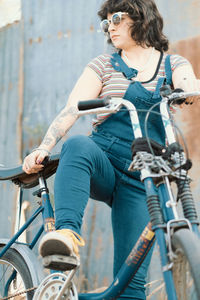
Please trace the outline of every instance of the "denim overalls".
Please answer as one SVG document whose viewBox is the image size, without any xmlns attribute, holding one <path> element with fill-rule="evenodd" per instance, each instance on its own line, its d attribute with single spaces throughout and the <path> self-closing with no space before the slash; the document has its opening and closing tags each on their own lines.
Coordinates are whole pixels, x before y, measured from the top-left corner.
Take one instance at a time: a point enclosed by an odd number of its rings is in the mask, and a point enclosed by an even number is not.
<svg viewBox="0 0 200 300">
<path fill-rule="evenodd" d="M 116 274 L 128 255 L 149 220 L 143 183 L 140 182 L 139 172 L 132 173 L 127 170 L 131 162 L 131 144 L 134 138 L 128 112 L 124 109 L 112 115 L 101 124 L 97 126 L 97 130 L 93 132 L 90 137 L 78 135 L 70 138 L 63 144 L 59 166 L 57 170 L 55 182 L 55 203 L 56 229 L 69 228 L 79 233 L 85 208 L 89 197 L 105 202 L 112 207 L 112 221 L 114 241 L 114 276 Z M 138 82 L 131 81 L 124 98 L 132 102 L 139 111 L 139 119 L 141 123 L 141 128 L 144 135 L 144 121 L 146 113 L 144 110 L 148 110 L 153 104 L 161 100 L 159 93 L 160 87 L 165 83 L 170 85 L 172 76 L 170 62 L 170 56 L 166 56 L 165 67 L 166 77 L 159 78 L 156 89 L 154 93 L 148 91 Z M 134 278 L 119 299 L 146 299 L 144 285 L 151 254 L 149 253 Z M 157 114 L 151 114 L 149 119 L 148 132 L 149 137 L 163 144 L 165 140 L 164 131 L 161 119 Z M 129 79 L 134 76 L 135 70 L 130 68 L 124 63 L 119 54 L 114 54 L 111 61 L 114 68 L 121 72 Z M 159 108 L 157 106 L 154 111 L 159 112 Z"/>
</svg>

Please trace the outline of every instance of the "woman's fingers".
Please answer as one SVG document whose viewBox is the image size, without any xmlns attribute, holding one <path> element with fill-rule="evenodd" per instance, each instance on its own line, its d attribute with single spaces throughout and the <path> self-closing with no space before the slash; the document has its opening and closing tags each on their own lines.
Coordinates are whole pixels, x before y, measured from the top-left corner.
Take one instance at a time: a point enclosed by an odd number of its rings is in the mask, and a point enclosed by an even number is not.
<svg viewBox="0 0 200 300">
<path fill-rule="evenodd" d="M 200 91 L 200 80 L 198 79 L 189 79 L 185 80 L 182 80 L 180 83 L 180 88 L 181 88 L 186 92 L 193 92 Z M 191 105 L 199 101 L 200 101 L 200 96 L 191 96 L 193 97 L 189 97 L 185 100 L 184 104 L 189 105 Z"/>
<path fill-rule="evenodd" d="M 37 173 L 42 170 L 44 166 L 43 167 L 42 163 L 44 159 L 47 155 L 46 151 L 40 150 L 36 150 L 27 156 L 24 160 L 22 168 L 23 168 L 24 172 L 28 173 L 26 174 Z"/>
<path fill-rule="evenodd" d="M 23 168 L 24 171 L 26 171 L 24 172 L 28 174 L 37 173 L 42 170 L 44 166 L 42 165 L 31 166 L 25 165 Z"/>
</svg>

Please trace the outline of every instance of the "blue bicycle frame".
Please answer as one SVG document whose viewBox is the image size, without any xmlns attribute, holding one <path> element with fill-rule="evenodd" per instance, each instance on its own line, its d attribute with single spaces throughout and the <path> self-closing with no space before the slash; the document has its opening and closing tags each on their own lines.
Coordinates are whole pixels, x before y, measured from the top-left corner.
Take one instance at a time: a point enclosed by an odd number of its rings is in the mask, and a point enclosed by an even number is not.
<svg viewBox="0 0 200 300">
<path fill-rule="evenodd" d="M 165 235 L 166 229 L 166 224 L 179 223 L 180 226 L 185 225 L 192 228 L 191 229 L 199 235 L 198 225 L 195 219 L 191 226 L 189 221 L 185 219 L 179 219 L 176 212 L 174 199 L 173 201 L 169 184 L 167 175 L 163 181 L 157 187 L 149 171 L 147 170 L 141 170 L 141 179 L 143 180 L 146 192 L 147 200 L 149 199 L 150 204 L 157 205 L 157 214 L 158 222 L 161 215 L 163 216 L 163 226 L 157 225 L 152 226 L 151 222 L 147 225 L 130 254 L 113 281 L 109 288 L 102 293 L 90 294 L 80 294 L 78 299 L 83 300 L 89 299 L 96 300 L 102 300 L 115 299 L 120 296 L 120 295 L 127 286 L 137 271 L 151 247 L 155 239 L 156 238 L 160 251 L 160 255 L 162 268 L 168 299 L 173 300 L 177 300 L 176 292 L 172 272 L 172 265 L 169 260 L 168 252 Z M 112 106 L 112 99 L 109 110 L 102 109 L 102 112 L 115 112 L 120 109 L 121 106 L 125 106 L 129 111 L 135 138 L 141 138 L 142 134 L 137 113 L 133 104 L 126 100 L 113 99 L 113 109 Z M 169 146 L 176 141 L 169 115 L 168 109 L 168 99 L 163 98 L 160 107 L 161 114 Z M 94 113 L 95 109 L 80 112 L 80 115 Z M 99 113 L 99 108 L 95 110 Z"/>
<path fill-rule="evenodd" d="M 43 232 L 45 227 L 46 231 L 54 230 L 54 223 L 53 210 L 50 201 L 48 190 L 46 185 L 46 181 L 41 172 L 39 178 L 40 188 L 38 192 L 41 194 L 41 205 L 30 217 L 25 223 L 14 235 L 5 245 L 0 252 L 0 258 L 5 254 L 8 249 L 17 244 L 22 246 L 26 245 L 29 249 L 33 249 L 38 240 Z M 43 225 L 41 225 L 38 231 L 35 235 L 33 239 L 30 244 L 22 243 L 17 241 L 18 237 L 26 230 L 37 217 L 41 212 L 43 216 Z M 6 297 L 8 296 L 8 291 L 11 283 L 15 278 L 18 273 L 14 270 L 10 276 L 5 284 L 3 296 Z M 18 198 L 19 203 L 18 220 L 20 219 L 21 212 L 21 208 L 23 193 L 23 191 L 20 187 L 19 200 Z M 44 277 L 41 270 L 38 268 L 34 271 L 42 273 L 38 275 L 39 276 L 33 276 L 35 279 L 35 284 L 39 284 L 38 280 Z M 37 262 L 35 256 L 32 255 L 29 260 L 33 264 L 28 267 L 33 270 L 37 264 L 35 263 Z M 27 253 L 28 256 L 32 253 Z M 26 257 L 24 261 L 27 261 Z"/>
</svg>

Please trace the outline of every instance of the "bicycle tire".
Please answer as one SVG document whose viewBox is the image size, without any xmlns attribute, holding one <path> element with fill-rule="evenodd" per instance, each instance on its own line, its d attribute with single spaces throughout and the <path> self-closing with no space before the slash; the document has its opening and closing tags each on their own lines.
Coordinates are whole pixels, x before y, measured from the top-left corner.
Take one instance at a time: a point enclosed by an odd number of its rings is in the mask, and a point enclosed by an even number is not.
<svg viewBox="0 0 200 300">
<path fill-rule="evenodd" d="M 24 291 L 32 288 L 33 286 L 33 281 L 30 272 L 26 263 L 24 259 L 20 253 L 18 253 L 15 249 L 9 248 L 6 252 L 0 259 L 0 295 L 1 299 L 5 297 L 11 297 L 11 296 Z M 18 296 L 14 296 L 8 299 L 23 299 L 30 300 L 32 299 L 34 294 L 34 290 L 24 293 L 18 298 Z M 13 273 L 13 272 L 17 272 L 15 279 L 11 280 L 11 282 L 8 288 L 6 292 L 5 290 L 6 284 L 11 277 Z M 1 245 L 0 247 L 0 252 L 3 247 Z"/>
<path fill-rule="evenodd" d="M 176 256 L 173 263 L 173 268 L 172 268 L 176 291 L 178 300 L 196 300 L 200 299 L 200 241 L 198 237 L 193 232 L 188 229 L 180 229 L 173 234 L 172 239 L 172 244 L 173 250 Z"/>
</svg>

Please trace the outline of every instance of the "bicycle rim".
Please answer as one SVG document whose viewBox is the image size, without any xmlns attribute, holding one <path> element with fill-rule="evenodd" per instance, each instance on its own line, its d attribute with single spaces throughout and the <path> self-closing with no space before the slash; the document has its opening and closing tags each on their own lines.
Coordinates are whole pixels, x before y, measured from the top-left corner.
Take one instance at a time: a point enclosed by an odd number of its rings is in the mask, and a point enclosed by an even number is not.
<svg viewBox="0 0 200 300">
<path fill-rule="evenodd" d="M 63 273 L 55 273 L 51 274 L 42 281 L 36 291 L 33 300 L 52 300 L 57 299 L 58 295 L 61 290 L 63 286 L 63 285 L 67 279 L 67 275 Z M 59 299 L 66 300 L 78 300 L 78 294 L 76 288 L 76 287 L 73 282 L 74 281 L 71 281 L 66 288 L 65 292 L 61 297 L 60 295 Z"/>
<path fill-rule="evenodd" d="M 19 300 L 31 300 L 33 297 L 34 291 L 30 291 L 26 293 L 22 293 L 23 292 L 33 287 L 33 282 L 28 268 L 26 263 L 23 258 L 18 252 L 13 249 L 8 249 L 6 253 L 0 258 L 0 299 L 5 298 Z M 0 251 L 2 248 L 0 246 Z M 21 293 L 23 294 L 19 295 Z M 11 297 L 13 298 L 8 298 Z"/>
</svg>

